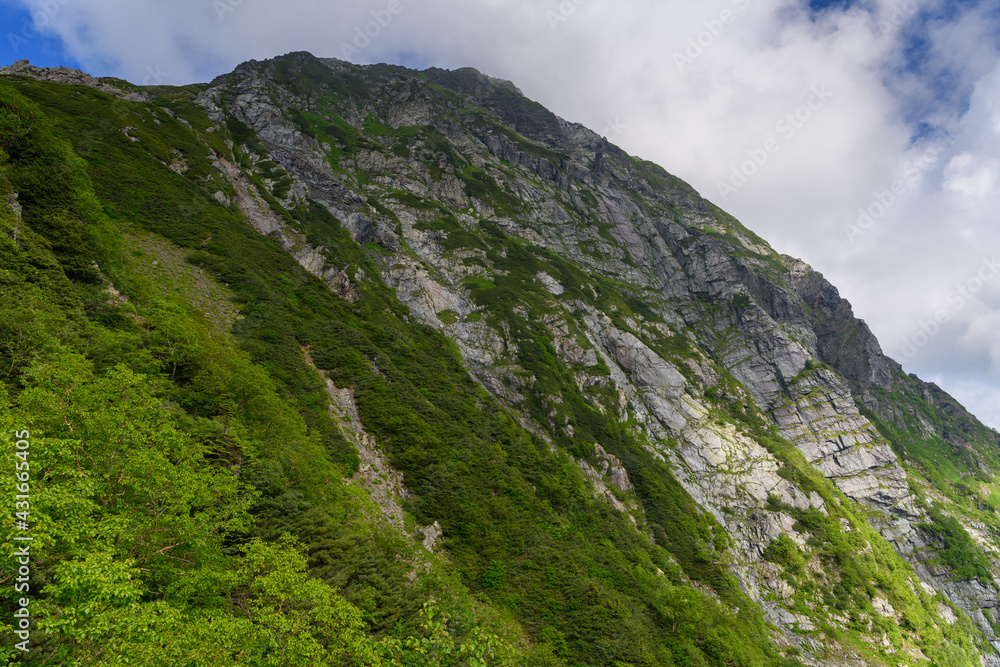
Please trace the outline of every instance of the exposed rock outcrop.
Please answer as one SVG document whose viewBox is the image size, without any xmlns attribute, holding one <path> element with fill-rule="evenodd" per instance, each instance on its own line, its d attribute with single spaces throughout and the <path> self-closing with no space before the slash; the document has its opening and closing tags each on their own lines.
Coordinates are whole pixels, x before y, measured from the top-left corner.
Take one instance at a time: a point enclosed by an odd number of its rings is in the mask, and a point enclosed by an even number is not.
<svg viewBox="0 0 1000 667">
<path fill-rule="evenodd" d="M 22 59 L 4 67 L 0 67 L 0 75 L 15 75 L 26 76 L 43 81 L 49 81 L 69 85 L 79 85 L 86 86 L 117 97 L 132 101 L 149 101 L 149 97 L 141 91 L 132 89 L 127 92 L 116 86 L 96 78 L 80 70 L 65 67 L 49 68 L 42 68 L 30 65 L 29 59 Z M 130 89 L 134 87 L 127 83 Z"/>
<path fill-rule="evenodd" d="M 386 103 L 346 100 L 338 118 L 361 136 L 372 123 L 381 128 L 361 145 L 333 147 L 286 111 L 315 103 L 275 83 L 267 64 L 250 61 L 199 94 L 198 101 L 219 125 L 230 113 L 253 130 L 267 153 L 294 181 L 287 201 L 312 200 L 326 208 L 359 245 L 376 244 L 369 255 L 410 315 L 453 340 L 473 377 L 555 450 L 554 440 L 575 435 L 566 395 L 534 396 L 542 378 L 528 370 L 539 355 L 557 357 L 580 395 L 603 414 L 614 414 L 673 474 L 697 505 L 723 525 L 732 545 L 728 563 L 744 590 L 780 629 L 781 642 L 800 647 L 808 664 L 827 646 L 815 638 L 818 619 L 846 628 L 851 620 L 815 601 L 800 605 L 801 593 L 776 563 L 762 559 L 770 544 L 785 535 L 802 551 L 816 578 L 833 587 L 837 576 L 810 561 L 809 535 L 796 517 L 806 512 L 837 513 L 816 490 L 804 491 L 789 463 L 767 448 L 754 427 L 790 443 L 862 511 L 932 590 L 941 592 L 991 639 L 997 595 L 992 582 L 956 582 L 934 561 L 935 546 L 918 526 L 927 519 L 906 470 L 879 422 L 907 424 L 918 412 L 905 392 L 940 407 L 966 426 L 948 440 L 974 450 L 979 428 L 935 388 L 906 377 L 830 285 L 803 263 L 782 257 L 675 177 L 630 157 L 589 130 L 517 101 L 520 91 L 472 71 L 453 77 L 434 69 L 417 78 L 371 82 Z M 219 157 L 216 165 L 234 187 L 234 202 L 259 232 L 274 237 L 311 273 L 349 301 L 356 297 L 358 276 L 352 267 L 336 266 L 268 208 L 238 165 Z M 596 494 L 644 530 L 642 504 L 623 461 L 597 443 L 592 457 L 575 461 Z M 442 120 L 442 105 L 433 86 L 450 90 L 476 108 L 475 123 L 458 114 Z M 894 600 L 877 595 L 871 599 L 871 618 L 895 618 Z M 863 640 L 881 652 L 893 644 L 873 629 Z M 423 528 L 428 549 L 439 548 L 440 526 Z M 356 71 L 341 61 L 323 61 L 337 74 Z M 554 256 L 579 270 L 569 275 L 545 258 Z M 937 621 L 947 625 L 956 613 L 947 605 Z M 837 661 L 851 665 L 857 656 L 847 651 Z M 544 402 L 544 412 L 528 410 L 531 401 Z M 540 339 L 524 339 L 528 330 L 543 332 Z M 921 650 L 909 643 L 902 649 L 915 656 Z M 842 518 L 844 533 L 859 531 Z M 406 143 L 390 138 L 405 129 Z M 430 125 L 434 141 L 420 135 Z M 926 424 L 928 438 L 939 427 Z"/>
</svg>

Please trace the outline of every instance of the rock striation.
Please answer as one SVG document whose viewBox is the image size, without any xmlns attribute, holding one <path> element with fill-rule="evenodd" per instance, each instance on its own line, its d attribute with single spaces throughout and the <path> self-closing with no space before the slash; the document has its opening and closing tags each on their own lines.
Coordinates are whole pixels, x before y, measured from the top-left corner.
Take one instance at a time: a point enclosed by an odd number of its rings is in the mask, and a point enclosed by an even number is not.
<svg viewBox="0 0 1000 667">
<path fill-rule="evenodd" d="M 321 203 L 360 244 L 376 243 L 382 278 L 414 316 L 453 339 L 471 374 L 500 401 L 523 412 L 522 421 L 547 437 L 574 433 L 558 397 L 550 397 L 547 417 L 540 419 L 525 408 L 537 380 L 526 367 L 523 342 L 512 323 L 494 318 L 477 285 L 501 284 L 516 268 L 481 239 L 497 233 L 558 256 L 582 270 L 569 280 L 552 267 L 531 270 L 527 278 L 538 290 L 507 312 L 528 322 L 531 303 L 545 305 L 536 330 L 573 376 L 576 387 L 599 411 L 616 413 L 673 472 L 688 494 L 723 526 L 734 543 L 731 570 L 790 642 L 811 652 L 817 648 L 800 633 L 815 630 L 809 617 L 789 609 L 796 590 L 763 558 L 770 544 L 785 534 L 807 549 L 808 533 L 790 512 L 828 512 L 829 497 L 804 487 L 789 466 L 742 424 L 758 413 L 848 500 L 861 504 L 880 533 L 914 566 L 917 577 L 971 618 L 990 641 L 995 641 L 991 620 L 998 593 L 992 582 L 954 582 L 942 566 L 933 566 L 935 548 L 922 527 L 929 517 L 884 423 L 900 425 L 918 410 L 905 396 L 910 387 L 945 405 L 945 395 L 904 375 L 833 287 L 802 262 L 775 254 L 767 244 L 700 197 L 682 181 L 629 156 L 590 131 L 531 106 L 514 87 L 473 72 L 383 73 L 367 79 L 368 97 L 346 99 L 336 113 L 359 137 L 377 116 L 382 132 L 431 127 L 437 144 L 416 140 L 399 149 L 370 136 L 367 147 L 338 155 L 322 137 L 291 120 L 287 108 L 308 108 L 316 102 L 276 83 L 272 64 L 252 61 L 214 82 L 197 99 L 220 125 L 229 114 L 251 128 L 271 159 L 295 179 L 289 197 Z M 235 202 L 259 232 L 275 236 L 304 267 L 350 301 L 355 288 L 348 267 L 330 266 L 323 254 L 269 211 L 237 168 L 220 155 L 216 164 L 236 190 Z M 576 461 L 597 494 L 645 530 L 636 491 L 621 461 L 597 444 L 593 459 Z M 441 109 L 466 102 L 440 102 L 438 89 L 447 89 L 478 109 L 475 123 Z M 625 284 L 633 307 L 601 298 L 609 281 Z M 365 77 L 365 70 L 327 59 L 331 73 Z M 894 614 L 888 597 L 872 601 L 873 616 Z M 969 431 L 975 418 L 951 409 Z M 442 209 L 425 201 L 439 202 L 453 218 L 443 226 Z M 421 150 L 430 163 L 411 160 Z M 474 188 L 467 174 L 482 174 Z"/>
</svg>

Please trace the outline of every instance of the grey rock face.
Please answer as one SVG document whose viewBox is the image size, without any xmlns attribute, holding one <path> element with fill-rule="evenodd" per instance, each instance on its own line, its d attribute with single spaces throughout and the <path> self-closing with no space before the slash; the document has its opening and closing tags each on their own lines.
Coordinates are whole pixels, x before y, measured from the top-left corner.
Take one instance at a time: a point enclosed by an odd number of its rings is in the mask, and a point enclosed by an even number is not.
<svg viewBox="0 0 1000 667">
<path fill-rule="evenodd" d="M 595 367 L 598 363 L 598 358 L 595 349 L 585 349 L 572 333 L 565 319 L 558 315 L 548 316 L 544 321 L 552 337 L 552 345 L 568 366 L 579 365 L 587 367 Z"/>
<path fill-rule="evenodd" d="M 549 292 L 555 296 L 559 296 L 565 293 L 565 289 L 553 278 L 544 272 L 542 272 L 537 275 L 538 280 Z"/>
<path fill-rule="evenodd" d="M 290 229 L 284 221 L 271 211 L 255 192 L 252 185 L 244 174 L 232 163 L 222 158 L 217 158 L 215 164 L 221 173 L 226 177 L 237 192 L 235 203 L 258 232 L 277 239 L 305 270 L 324 281 L 330 289 L 349 301 L 356 300 L 356 287 L 347 275 L 345 269 L 339 269 L 328 264 L 322 247 L 314 248 L 307 243 L 305 236 Z"/>
<path fill-rule="evenodd" d="M 604 341 L 607 350 L 623 369 L 627 371 L 633 382 L 639 387 L 648 387 L 657 389 L 667 398 L 679 398 L 687 383 L 682 374 L 654 353 L 641 341 L 632 334 L 611 329 L 605 336 Z"/>
<path fill-rule="evenodd" d="M 331 398 L 331 413 L 335 414 L 343 425 L 342 430 L 354 444 L 361 460 L 358 471 L 352 481 L 359 482 L 364 485 L 388 521 L 398 529 L 404 528 L 404 516 L 400 501 L 409 497 L 409 492 L 405 487 L 401 473 L 388 463 L 375 439 L 366 432 L 358 414 L 353 389 L 338 389 L 333 382 L 326 377 L 327 391 Z"/>
<path fill-rule="evenodd" d="M 444 205 L 464 232 L 476 236 L 486 221 L 523 244 L 542 247 L 579 269 L 580 285 L 560 277 L 555 268 L 530 267 L 532 294 L 509 308 L 514 317 L 533 322 L 574 379 L 580 393 L 604 414 L 614 414 L 667 467 L 697 504 L 724 526 L 733 544 L 730 568 L 788 641 L 811 652 L 822 645 L 800 633 L 816 629 L 809 617 L 789 608 L 797 592 L 761 554 L 781 534 L 805 548 L 808 535 L 797 532 L 795 518 L 774 506 L 831 513 L 819 493 L 803 491 L 773 455 L 730 415 L 758 411 L 849 499 L 862 503 L 874 526 L 914 567 L 918 576 L 993 637 L 988 620 L 999 620 L 993 582 L 954 582 L 934 561 L 937 545 L 928 542 L 918 525 L 928 519 L 912 494 L 906 471 L 869 414 L 898 424 L 913 416 L 885 396 L 903 388 L 973 424 L 940 390 L 906 377 L 830 285 L 803 263 L 780 256 L 677 179 L 641 163 L 587 129 L 541 112 L 531 119 L 499 104 L 489 93 L 498 86 L 519 96 L 520 92 L 479 74 L 460 93 L 490 121 L 465 123 L 460 115 L 443 117 L 439 101 L 418 81 L 378 108 L 370 102 L 346 101 L 341 117 L 359 131 L 373 113 L 391 128 L 433 126 L 457 162 L 486 174 L 522 205 L 515 212 L 473 191 L 447 156 L 406 159 L 374 141 L 331 167 L 330 146 L 302 133 L 284 112 L 288 107 L 305 108 L 311 103 L 274 84 L 262 63 L 247 63 L 200 94 L 198 100 L 219 124 L 229 112 L 253 129 L 273 161 L 295 179 L 288 201 L 308 198 L 326 207 L 380 268 L 380 276 L 414 317 L 453 339 L 473 378 L 516 413 L 524 426 L 551 443 L 555 434 L 573 436 L 571 424 L 556 419 L 561 396 L 545 396 L 553 414 L 534 422 L 524 404 L 537 385 L 509 322 L 489 322 L 490 309 L 473 298 L 468 279 L 498 280 L 511 274 L 496 257 L 507 251 L 482 244 L 460 247 L 433 223 Z M 312 247 L 264 204 L 238 166 L 220 157 L 216 165 L 237 192 L 232 200 L 259 232 L 275 237 L 307 270 L 349 301 L 356 293 L 354 268 L 329 265 L 324 249 Z M 575 461 L 596 494 L 643 529 L 642 511 L 624 464 L 598 444 L 591 462 Z M 627 286 L 629 299 L 607 300 L 604 280 Z M 889 619 L 897 612 L 888 597 L 871 600 L 875 613 Z M 440 527 L 423 529 L 429 549 L 440 539 Z M 455 83 L 430 71 L 426 81 L 446 87 Z M 950 434 L 948 442 L 968 443 L 970 434 Z M 348 63 L 327 62 L 334 71 L 353 71 Z M 416 206 L 411 198 L 428 198 L 436 204 Z M 418 141 L 406 150 L 428 149 Z"/>
<path fill-rule="evenodd" d="M 442 543 L 444 537 L 442 528 L 439 522 L 435 521 L 432 525 L 421 529 L 421 531 L 424 535 L 423 546 L 431 552 L 435 551 L 435 548 Z"/>
<path fill-rule="evenodd" d="M 816 311 L 823 311 L 824 317 L 813 316 L 811 326 L 816 333 L 816 357 L 831 365 L 850 385 L 855 395 L 863 396 L 866 389 L 874 385 L 887 387 L 892 386 L 898 365 L 883 355 L 877 340 L 864 322 L 855 318 L 849 303 L 841 298 L 835 288 L 803 262 L 786 257 L 792 288 Z"/>
<path fill-rule="evenodd" d="M 899 513 L 907 517 L 917 517 L 918 511 L 912 504 L 905 473 L 898 465 L 896 456 L 871 423 L 859 414 L 848 390 L 830 370 L 818 369 L 790 385 L 785 400 L 774 406 L 773 413 L 785 436 L 799 447 L 810 461 L 850 497 L 890 512 Z"/>
<path fill-rule="evenodd" d="M 634 488 L 628 477 L 627 472 L 618 458 L 605 452 L 601 445 L 595 445 L 595 452 L 602 465 L 601 469 L 601 473 L 608 476 L 612 484 L 623 493 L 634 493 Z"/>
</svg>

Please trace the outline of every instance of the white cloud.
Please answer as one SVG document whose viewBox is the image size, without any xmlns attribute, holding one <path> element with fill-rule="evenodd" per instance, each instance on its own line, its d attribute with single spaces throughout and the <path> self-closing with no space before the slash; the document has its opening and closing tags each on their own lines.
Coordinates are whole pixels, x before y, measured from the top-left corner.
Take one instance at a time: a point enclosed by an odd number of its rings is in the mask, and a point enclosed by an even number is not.
<svg viewBox="0 0 1000 667">
<path fill-rule="evenodd" d="M 905 339 L 947 302 L 950 292 L 991 253 L 1000 251 L 1000 192 L 1000 71 L 997 67 L 997 21 L 988 2 L 949 3 L 944 0 L 874 0 L 849 10 L 810 15 L 803 0 L 488 0 L 400 0 L 401 13 L 385 21 L 389 0 L 359 2 L 307 0 L 74 0 L 63 5 L 47 27 L 62 37 L 70 54 L 92 71 L 142 82 L 152 71 L 169 74 L 162 83 L 178 84 L 211 78 L 250 58 L 262 59 L 297 49 L 337 58 L 368 27 L 371 41 L 350 56 L 357 62 L 399 61 L 453 68 L 468 65 L 515 82 L 524 92 L 562 116 L 596 129 L 617 128 L 615 141 L 630 152 L 658 162 L 741 219 L 782 251 L 802 257 L 836 284 L 880 338 L 887 353 L 901 358 Z M 991 287 L 975 295 L 906 365 L 909 370 L 939 377 L 943 388 L 957 391 L 975 378 L 976 393 L 1000 405 L 999 334 L 990 326 L 1000 309 Z M 777 142 L 763 165 L 724 201 L 718 187 L 770 140 Z M 801 114 L 817 85 L 831 92 L 828 100 Z M 902 49 L 905 38 L 921 32 L 925 49 Z M 920 121 L 940 129 L 939 133 L 914 132 Z M 981 415 L 1000 426 L 995 410 Z"/>
<path fill-rule="evenodd" d="M 969 152 L 963 152 L 952 159 L 945 168 L 943 188 L 959 195 L 960 204 L 967 207 L 973 206 L 986 197 L 995 192 L 999 163 L 996 159 L 977 160 L 975 156 Z"/>
</svg>

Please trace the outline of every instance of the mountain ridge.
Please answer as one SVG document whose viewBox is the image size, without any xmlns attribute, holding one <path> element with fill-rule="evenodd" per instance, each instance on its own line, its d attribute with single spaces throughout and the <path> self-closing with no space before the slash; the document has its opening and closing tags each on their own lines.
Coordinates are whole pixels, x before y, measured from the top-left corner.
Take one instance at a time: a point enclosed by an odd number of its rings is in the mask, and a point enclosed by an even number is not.
<svg viewBox="0 0 1000 667">
<path fill-rule="evenodd" d="M 783 657 L 813 664 L 873 664 L 980 659 L 995 662 L 997 594 L 992 493 L 998 438 L 939 389 L 904 374 L 833 286 L 802 262 L 776 254 L 765 242 L 663 169 L 630 156 L 589 130 L 556 117 L 509 85 L 469 69 L 416 72 L 385 64 L 363 67 L 298 53 L 266 61 L 250 61 L 202 86 L 121 91 L 128 108 L 97 99 L 115 115 L 110 134 L 128 150 L 145 150 L 208 202 L 185 205 L 199 215 L 214 205 L 242 218 L 344 303 L 344 320 L 372 318 L 369 300 L 387 288 L 387 315 L 451 345 L 465 372 L 554 459 L 571 461 L 593 496 L 647 540 L 676 589 L 700 590 L 726 609 L 759 608 L 769 626 L 749 615 L 740 627 L 764 629 Z M 388 462 L 403 481 L 386 493 L 436 535 L 465 558 L 465 586 L 516 616 L 535 641 L 568 664 L 662 663 L 674 652 L 647 659 L 620 647 L 591 663 L 594 639 L 582 640 L 563 622 L 540 626 L 545 615 L 502 600 L 513 579 L 523 591 L 533 591 L 531 568 L 511 550 L 494 559 L 488 543 L 460 535 L 474 529 L 458 518 L 426 470 L 454 469 L 460 449 L 437 459 L 425 446 L 406 447 L 399 427 L 382 418 L 360 372 L 395 382 L 391 368 L 409 353 L 382 340 L 365 371 L 357 356 L 297 323 L 287 333 L 244 301 L 233 332 L 258 363 L 268 364 L 264 349 L 309 350 L 309 365 L 324 376 L 328 395 L 348 416 L 368 466 Z M 171 215 L 126 218 L 190 250 L 188 259 L 224 277 L 233 256 Z M 69 136 L 80 137 L 79 120 L 58 107 L 56 90 L 18 86 L 59 118 Z M 156 133 L 170 115 L 192 138 L 160 149 Z M 98 196 L 114 202 L 108 177 L 94 161 L 88 165 Z M 637 585 L 603 583 L 600 595 L 633 595 Z M 700 642 L 697 650 L 711 662 L 722 660 L 719 648 Z M 615 527 L 615 540 L 634 540 Z"/>
</svg>

